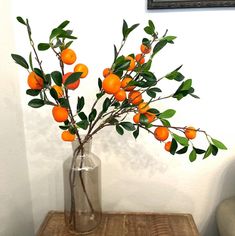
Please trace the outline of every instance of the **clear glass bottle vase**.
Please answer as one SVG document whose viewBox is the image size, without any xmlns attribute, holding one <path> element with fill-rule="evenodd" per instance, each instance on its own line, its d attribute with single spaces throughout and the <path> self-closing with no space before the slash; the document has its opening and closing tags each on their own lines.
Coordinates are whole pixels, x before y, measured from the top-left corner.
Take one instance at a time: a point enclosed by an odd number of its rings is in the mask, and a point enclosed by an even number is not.
<svg viewBox="0 0 235 236">
<path fill-rule="evenodd" d="M 63 165 L 64 175 L 64 207 L 65 223 L 67 228 L 69 232 L 76 234 L 77 233 L 88 233 L 96 228 L 99 224 L 101 220 L 102 213 L 101 204 L 101 161 L 96 155 L 91 152 L 91 140 L 84 144 L 83 149 L 78 152 L 76 156 L 70 157 L 66 160 Z M 72 142 L 73 152 L 79 146 L 78 141 Z"/>
</svg>

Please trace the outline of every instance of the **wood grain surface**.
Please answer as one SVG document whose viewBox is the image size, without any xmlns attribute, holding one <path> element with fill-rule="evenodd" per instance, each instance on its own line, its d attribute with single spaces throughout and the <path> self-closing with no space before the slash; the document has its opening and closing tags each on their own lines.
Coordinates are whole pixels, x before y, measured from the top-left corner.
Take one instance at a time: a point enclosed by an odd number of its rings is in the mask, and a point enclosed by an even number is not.
<svg viewBox="0 0 235 236">
<path fill-rule="evenodd" d="M 192 217 L 190 214 L 166 214 L 144 213 L 103 213 L 101 224 L 92 232 L 86 235 L 93 236 L 158 236 L 199 236 L 199 233 Z M 47 215 L 38 232 L 36 235 L 39 236 L 70 236 L 75 235 L 66 231 L 64 223 L 64 216 L 62 212 L 51 211 Z M 78 235 L 85 235 L 83 234 L 75 234 Z"/>
</svg>

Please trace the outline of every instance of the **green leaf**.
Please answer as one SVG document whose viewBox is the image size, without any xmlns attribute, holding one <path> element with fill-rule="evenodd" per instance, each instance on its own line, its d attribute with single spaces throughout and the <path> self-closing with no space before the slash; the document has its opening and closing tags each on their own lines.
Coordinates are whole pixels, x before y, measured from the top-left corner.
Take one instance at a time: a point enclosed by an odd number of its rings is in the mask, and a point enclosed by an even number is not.
<svg viewBox="0 0 235 236">
<path fill-rule="evenodd" d="M 178 154 L 183 154 L 187 152 L 188 148 L 188 146 L 186 146 L 176 152 Z"/>
<path fill-rule="evenodd" d="M 169 43 L 173 43 L 173 39 L 174 40 L 178 37 L 174 36 L 166 36 L 161 40 L 165 40 Z"/>
<path fill-rule="evenodd" d="M 153 28 L 149 26 L 146 26 L 144 29 L 144 30 L 147 34 L 152 35 L 155 33 Z"/>
<path fill-rule="evenodd" d="M 128 131 L 134 131 L 135 130 L 135 126 L 130 122 L 122 122 L 118 125 L 120 125 L 125 129 Z"/>
<path fill-rule="evenodd" d="M 122 29 L 123 39 L 126 39 L 128 35 L 128 26 L 126 21 L 124 20 L 123 19 L 123 24 Z"/>
<path fill-rule="evenodd" d="M 60 24 L 57 28 L 63 29 L 64 28 L 71 22 L 67 20 L 66 20 Z"/>
<path fill-rule="evenodd" d="M 51 88 L 50 91 L 50 95 L 56 100 L 58 100 L 58 96 L 57 91 L 53 88 Z"/>
<path fill-rule="evenodd" d="M 79 112 L 78 115 L 79 116 L 81 120 L 87 120 L 87 117 L 85 113 L 83 112 Z"/>
<path fill-rule="evenodd" d="M 181 83 L 181 84 L 174 94 L 173 96 L 175 99 L 176 97 L 178 101 L 179 100 L 191 93 L 193 92 L 193 88 L 191 87 L 192 83 L 192 81 L 193 80 L 189 79 L 185 81 Z"/>
<path fill-rule="evenodd" d="M 99 77 L 98 79 L 98 86 L 101 91 L 102 88 L 102 81 Z"/>
<path fill-rule="evenodd" d="M 181 91 L 185 91 L 186 89 L 186 91 L 190 89 L 192 85 L 192 79 L 187 79 L 189 80 L 184 81 L 182 86 Z"/>
<path fill-rule="evenodd" d="M 39 90 L 27 89 L 26 92 L 26 94 L 31 96 L 35 96 L 39 95 L 39 94 L 41 90 Z"/>
<path fill-rule="evenodd" d="M 63 130 L 66 130 L 70 127 L 67 125 L 63 126 L 59 126 L 59 128 Z"/>
<path fill-rule="evenodd" d="M 157 79 L 153 73 L 149 71 L 144 72 L 140 73 L 140 77 L 141 76 L 146 80 L 150 82 L 156 82 Z"/>
<path fill-rule="evenodd" d="M 149 20 L 148 22 L 150 29 L 151 27 L 154 32 L 155 30 L 155 26 L 153 22 L 151 21 L 153 20 Z"/>
<path fill-rule="evenodd" d="M 116 130 L 119 135 L 123 135 L 124 133 L 124 131 L 122 127 L 117 124 L 116 126 Z"/>
<path fill-rule="evenodd" d="M 164 47 L 165 47 L 165 46 L 167 43 L 167 41 L 159 41 L 155 46 L 153 49 L 153 56 L 157 53 Z"/>
<path fill-rule="evenodd" d="M 43 51 L 48 50 L 50 48 L 50 44 L 46 43 L 39 43 L 38 46 L 38 50 Z"/>
<path fill-rule="evenodd" d="M 196 160 L 197 156 L 197 154 L 195 150 L 193 149 L 190 154 L 189 156 L 189 160 L 192 162 L 194 162 Z"/>
<path fill-rule="evenodd" d="M 137 126 L 137 128 L 133 133 L 134 138 L 135 138 L 136 140 L 139 135 L 139 126 Z"/>
<path fill-rule="evenodd" d="M 65 32 L 60 28 L 56 28 L 54 29 L 53 29 L 49 38 L 50 42 L 51 41 L 57 37 L 63 32 Z"/>
<path fill-rule="evenodd" d="M 145 92 L 152 98 L 155 98 L 156 97 L 156 93 L 152 90 L 150 89 Z"/>
<path fill-rule="evenodd" d="M 130 65 L 130 60 L 128 59 L 126 60 L 122 63 L 118 64 L 115 68 L 115 71 L 114 72 L 118 71 L 122 71 L 127 69 Z"/>
<path fill-rule="evenodd" d="M 174 155 L 177 149 L 178 145 L 175 139 L 173 137 L 170 149 L 170 153 L 173 155 Z"/>
<path fill-rule="evenodd" d="M 179 72 L 178 71 L 174 71 L 170 73 L 171 74 L 166 75 L 166 78 L 170 80 L 182 81 L 185 77 Z"/>
<path fill-rule="evenodd" d="M 154 108 L 150 108 L 147 112 L 152 113 L 158 115 L 160 114 L 159 110 L 158 110 Z"/>
<path fill-rule="evenodd" d="M 169 109 L 161 113 L 158 117 L 161 119 L 163 118 L 164 119 L 168 119 L 174 116 L 176 112 L 176 111 L 172 109 Z"/>
<path fill-rule="evenodd" d="M 58 100 L 61 106 L 67 108 L 69 108 L 69 101 L 65 98 L 59 98 Z"/>
<path fill-rule="evenodd" d="M 30 51 L 29 58 L 29 64 L 32 71 L 33 71 L 33 67 L 32 58 L 32 53 Z"/>
<path fill-rule="evenodd" d="M 162 92 L 162 90 L 161 89 L 156 87 L 151 87 L 153 88 L 148 89 L 157 93 L 158 92 Z"/>
<path fill-rule="evenodd" d="M 201 154 L 205 153 L 205 150 L 197 148 L 194 147 L 193 149 L 195 150 L 197 154 Z"/>
<path fill-rule="evenodd" d="M 210 145 L 212 146 L 212 155 L 216 156 L 218 152 L 218 148 L 214 145 Z"/>
<path fill-rule="evenodd" d="M 65 87 L 69 85 L 69 84 L 73 84 L 75 82 L 79 80 L 82 74 L 82 72 L 73 72 L 66 80 L 64 83 L 64 85 Z"/>
<path fill-rule="evenodd" d="M 77 107 L 77 113 L 79 113 L 83 108 L 85 104 L 85 100 L 83 96 L 79 98 L 78 96 Z"/>
<path fill-rule="evenodd" d="M 162 119 L 160 119 L 163 125 L 167 127 L 171 126 L 170 122 L 168 120 L 164 119 L 160 118 Z"/>
<path fill-rule="evenodd" d="M 66 39 L 64 38 L 71 39 L 76 39 L 78 38 L 69 34 L 71 33 L 64 31 L 63 31 L 56 37 L 61 38 Z"/>
<path fill-rule="evenodd" d="M 96 94 L 97 99 L 100 99 L 104 94 L 104 92 L 101 92 Z"/>
<path fill-rule="evenodd" d="M 87 120 L 83 120 L 81 121 L 80 121 L 76 123 L 78 127 L 79 127 L 85 130 L 88 128 L 89 122 Z"/>
<path fill-rule="evenodd" d="M 105 113 L 108 109 L 111 104 L 111 100 L 108 98 L 106 98 L 103 104 L 103 110 L 101 110 Z"/>
<path fill-rule="evenodd" d="M 40 70 L 42 69 L 36 68 L 35 67 L 33 71 L 39 76 L 44 79 L 43 72 Z"/>
<path fill-rule="evenodd" d="M 140 25 L 139 24 L 135 24 L 133 25 L 129 28 L 128 29 L 128 35 L 136 28 Z"/>
<path fill-rule="evenodd" d="M 62 84 L 62 74 L 58 71 L 53 71 L 51 74 L 51 76 L 53 80 L 56 85 L 61 86 Z"/>
<path fill-rule="evenodd" d="M 117 50 L 116 45 L 114 45 L 114 61 L 115 61 L 118 55 L 118 51 Z"/>
<path fill-rule="evenodd" d="M 69 127 L 68 131 L 72 134 L 76 134 L 76 128 L 73 126 L 69 126 Z"/>
<path fill-rule="evenodd" d="M 43 106 L 44 105 L 44 101 L 41 99 L 33 99 L 29 101 L 28 105 L 33 108 L 39 108 Z"/>
<path fill-rule="evenodd" d="M 22 17 L 18 16 L 17 18 L 16 16 L 17 21 L 24 25 L 27 25 L 25 21 L 24 21 Z"/>
<path fill-rule="evenodd" d="M 15 62 L 26 69 L 29 69 L 29 66 L 27 62 L 22 56 L 15 54 L 11 54 L 12 58 L 16 61 Z"/>
<path fill-rule="evenodd" d="M 212 153 L 212 145 L 210 144 L 207 149 L 204 155 L 203 159 L 205 159 L 211 155 Z"/>
<path fill-rule="evenodd" d="M 95 118 L 97 114 L 97 112 L 95 108 L 94 108 L 89 115 L 89 121 L 92 122 Z"/>
<path fill-rule="evenodd" d="M 148 123 L 148 119 L 144 114 L 140 114 L 140 120 L 139 118 L 140 124 L 142 124 L 146 126 Z"/>
<path fill-rule="evenodd" d="M 220 149 L 227 150 L 227 147 L 220 141 L 216 139 L 211 138 L 212 141 L 215 146 Z"/>
<path fill-rule="evenodd" d="M 152 63 L 152 61 L 150 58 L 147 62 L 142 65 L 142 70 L 145 71 L 149 71 L 151 67 Z"/>
<path fill-rule="evenodd" d="M 186 138 L 173 133 L 173 136 L 177 142 L 181 144 L 183 146 L 189 146 L 188 141 L 188 139 Z"/>
<path fill-rule="evenodd" d="M 64 49 L 71 47 L 70 46 L 73 42 L 74 41 L 70 41 L 66 43 Z"/>
</svg>

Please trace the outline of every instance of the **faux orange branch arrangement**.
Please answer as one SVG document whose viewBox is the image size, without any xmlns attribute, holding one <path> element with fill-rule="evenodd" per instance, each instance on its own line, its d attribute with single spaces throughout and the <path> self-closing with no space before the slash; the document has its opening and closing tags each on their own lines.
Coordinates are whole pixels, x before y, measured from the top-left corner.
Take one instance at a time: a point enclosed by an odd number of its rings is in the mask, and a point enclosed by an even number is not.
<svg viewBox="0 0 235 236">
<path fill-rule="evenodd" d="M 57 27 L 52 30 L 47 43 L 39 43 L 36 47 L 32 38 L 32 33 L 28 20 L 17 16 L 17 20 L 26 27 L 32 51 L 29 55 L 29 63 L 21 56 L 16 54 L 12 54 L 12 58 L 29 72 L 28 81 L 29 88 L 26 92 L 27 95 L 35 97 L 29 101 L 28 105 L 34 108 L 38 108 L 47 105 L 52 106 L 52 114 L 55 121 L 59 123 L 59 128 L 63 130 L 61 136 L 64 141 L 73 141 L 77 138 L 81 148 L 77 152 L 82 150 L 83 145 L 94 135 L 105 127 L 113 126 L 119 135 L 123 135 L 125 131 L 132 132 L 135 139 L 138 137 L 140 130 L 144 130 L 153 135 L 158 141 L 162 142 L 166 150 L 172 154 L 183 154 L 189 152 L 189 160 L 192 162 L 196 160 L 198 154 L 202 154 L 204 159 L 211 155 L 217 155 L 219 149 L 226 149 L 226 146 L 221 142 L 211 137 L 206 131 L 189 126 L 177 127 L 171 125 L 169 119 L 175 115 L 176 111 L 172 109 L 168 109 L 164 111 L 160 111 L 154 106 L 154 102 L 170 98 L 180 100 L 189 95 L 195 98 L 199 98 L 194 93 L 191 79 L 186 79 L 180 72 L 181 66 L 160 78 L 157 78 L 151 70 L 151 66 L 154 58 L 166 45 L 173 44 L 176 37 L 167 35 L 167 30 L 161 38 L 156 31 L 154 23 L 150 20 L 144 29 L 146 36 L 140 44 L 140 51 L 126 55 L 121 55 L 122 50 L 130 33 L 139 25 L 135 24 L 129 27 L 125 20 L 123 21 L 122 34 L 122 40 L 119 49 L 114 44 L 114 59 L 110 66 L 103 70 L 103 78 L 98 78 L 97 82 L 99 90 L 90 109 L 89 115 L 82 112 L 85 105 L 85 99 L 82 95 L 77 97 L 77 105 L 74 110 L 70 104 L 70 96 L 77 96 L 79 93 L 79 83 L 88 76 L 88 67 L 81 63 L 76 64 L 76 53 L 71 49 L 71 45 L 76 38 L 72 35 L 72 31 L 66 28 L 70 21 L 64 21 Z M 48 73 L 43 68 L 43 62 L 39 57 L 38 51 L 45 51 L 50 49 L 53 51 L 58 60 L 59 70 Z M 171 83 L 179 83 L 178 89 L 165 95 L 160 86 L 162 80 L 167 80 Z M 193 142 L 199 132 L 205 135 L 208 146 L 206 150 L 201 149 L 195 146 Z M 85 138 L 81 139 L 80 129 L 86 130 Z M 97 103 L 102 103 L 102 107 L 99 111 L 97 107 Z M 36 61 L 37 66 L 33 66 Z M 133 120 L 128 117 L 133 117 Z"/>
</svg>

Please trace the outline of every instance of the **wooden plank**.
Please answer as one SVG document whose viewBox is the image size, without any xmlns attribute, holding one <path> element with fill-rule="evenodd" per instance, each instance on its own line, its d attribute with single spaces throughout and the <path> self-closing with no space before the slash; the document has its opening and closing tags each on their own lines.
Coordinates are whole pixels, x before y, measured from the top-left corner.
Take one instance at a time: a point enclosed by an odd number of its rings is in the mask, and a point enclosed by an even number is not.
<svg viewBox="0 0 235 236">
<path fill-rule="evenodd" d="M 154 236 L 199 236 L 199 233 L 192 217 L 190 214 L 167 214 L 145 213 L 103 213 L 101 224 L 93 232 L 89 233 L 89 236 Z M 64 216 L 62 212 L 55 212 L 53 211 L 48 213 L 41 226 L 36 236 L 70 236 L 74 235 L 66 231 L 64 220 Z M 82 234 L 75 234 L 80 235 Z"/>
</svg>

